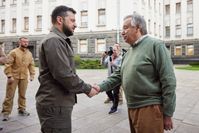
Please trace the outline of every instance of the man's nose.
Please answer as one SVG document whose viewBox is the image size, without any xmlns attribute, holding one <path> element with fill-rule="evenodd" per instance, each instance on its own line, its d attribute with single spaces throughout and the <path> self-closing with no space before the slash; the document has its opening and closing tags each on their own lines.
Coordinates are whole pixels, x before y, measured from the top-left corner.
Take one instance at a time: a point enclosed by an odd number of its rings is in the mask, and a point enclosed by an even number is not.
<svg viewBox="0 0 199 133">
<path fill-rule="evenodd" d="M 77 24 L 75 22 L 74 25 L 75 29 L 77 26 Z"/>
<path fill-rule="evenodd" d="M 121 35 L 123 36 L 125 34 L 124 30 L 122 30 Z"/>
</svg>

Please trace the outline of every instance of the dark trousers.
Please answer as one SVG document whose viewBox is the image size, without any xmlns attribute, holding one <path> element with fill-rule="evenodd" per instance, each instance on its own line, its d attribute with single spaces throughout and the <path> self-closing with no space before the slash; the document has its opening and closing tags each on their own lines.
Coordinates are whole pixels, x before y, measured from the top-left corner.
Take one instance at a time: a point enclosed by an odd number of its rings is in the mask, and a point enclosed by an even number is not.
<svg viewBox="0 0 199 133">
<path fill-rule="evenodd" d="M 119 100 L 119 94 L 120 86 L 118 86 L 116 87 L 112 90 L 108 91 L 106 91 L 106 93 L 111 101 L 113 101 L 113 106 L 111 107 L 117 109 Z"/>
<path fill-rule="evenodd" d="M 45 107 L 37 105 L 38 106 L 36 106 L 39 119 L 40 120 L 41 128 L 42 133 L 70 133 L 72 132 L 71 127 L 71 116 L 73 108 L 73 106 L 70 107 L 66 106 L 55 106 Z"/>
</svg>

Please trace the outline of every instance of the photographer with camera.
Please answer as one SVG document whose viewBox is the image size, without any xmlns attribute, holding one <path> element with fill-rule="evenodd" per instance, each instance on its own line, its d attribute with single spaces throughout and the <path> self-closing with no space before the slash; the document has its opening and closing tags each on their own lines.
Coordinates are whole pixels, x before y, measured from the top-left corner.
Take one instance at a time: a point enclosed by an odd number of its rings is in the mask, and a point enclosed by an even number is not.
<svg viewBox="0 0 199 133">
<path fill-rule="evenodd" d="M 106 66 L 108 67 L 108 76 L 110 76 L 121 64 L 122 57 L 120 55 L 120 51 L 117 46 L 114 45 L 113 47 L 109 47 L 109 51 L 104 53 L 103 52 L 101 63 Z M 117 86 L 112 90 L 106 92 L 107 95 L 109 99 L 113 102 L 113 107 L 112 105 L 110 112 L 109 110 L 109 114 L 111 114 L 117 111 L 118 104 L 119 100 L 119 97 L 120 85 Z"/>
</svg>

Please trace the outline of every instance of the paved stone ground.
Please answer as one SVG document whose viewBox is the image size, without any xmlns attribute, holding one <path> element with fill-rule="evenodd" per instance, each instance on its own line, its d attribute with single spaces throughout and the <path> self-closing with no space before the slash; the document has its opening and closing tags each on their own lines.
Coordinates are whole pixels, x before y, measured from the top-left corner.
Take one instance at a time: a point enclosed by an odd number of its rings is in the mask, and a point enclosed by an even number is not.
<svg viewBox="0 0 199 133">
<path fill-rule="evenodd" d="M 103 103 L 106 97 L 105 93 L 102 93 L 92 98 L 89 98 L 83 94 L 78 95 L 78 103 L 74 107 L 72 118 L 72 126 L 73 133 L 130 133 L 129 128 L 128 121 L 126 104 L 119 105 L 119 112 L 115 114 L 109 115 L 108 112 L 112 104 L 105 104 Z M 199 133 L 199 75 L 199 71 L 193 71 L 175 70 L 176 75 L 177 79 L 177 91 L 176 89 L 177 96 L 177 100 L 176 111 L 174 115 L 174 130 L 164 133 Z M 11 115 L 11 119 L 7 122 L 2 122 L 0 117 L 0 125 L 4 127 L 3 131 L 0 131 L 0 133 L 40 133 L 40 127 L 38 119 L 35 108 L 35 94 L 38 88 L 38 82 L 36 78 L 34 81 L 29 83 L 29 86 L 27 92 L 27 110 L 32 114 L 27 117 L 18 116 L 17 111 L 17 94 L 16 92 L 13 110 Z M 100 82 L 105 78 L 107 74 L 107 70 L 78 70 L 79 76 L 87 82 L 91 83 L 91 84 Z M 5 90 L 6 78 L 3 72 L 3 67 L 0 67 L 0 103 L 1 105 L 5 96 Z M 38 76 L 38 71 L 36 76 Z"/>
</svg>

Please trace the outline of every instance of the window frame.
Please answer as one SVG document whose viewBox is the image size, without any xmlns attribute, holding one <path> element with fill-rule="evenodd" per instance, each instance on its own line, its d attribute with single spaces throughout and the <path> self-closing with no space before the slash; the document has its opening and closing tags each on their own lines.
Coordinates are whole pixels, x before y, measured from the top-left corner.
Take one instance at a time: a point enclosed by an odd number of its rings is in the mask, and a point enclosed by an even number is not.
<svg viewBox="0 0 199 133">
<path fill-rule="evenodd" d="M 182 56 L 182 45 L 175 45 L 174 48 L 174 56 Z M 176 49 L 178 46 L 181 50 L 179 55 L 177 55 Z"/>
<path fill-rule="evenodd" d="M 78 42 L 78 53 L 81 54 L 88 54 L 88 39 L 79 39 Z M 86 51 L 81 51 L 81 46 L 84 45 L 86 46 Z M 81 43 L 81 41 L 86 41 L 83 43 Z"/>
<path fill-rule="evenodd" d="M 194 49 L 194 45 L 192 44 L 187 44 L 186 47 L 186 55 L 189 56 L 194 56 Z M 188 47 L 191 46 L 193 47 L 193 49 L 192 47 L 193 53 L 192 54 L 188 54 Z"/>
<path fill-rule="evenodd" d="M 29 29 L 29 17 L 24 17 L 24 31 L 28 31 Z"/>
<path fill-rule="evenodd" d="M 107 25 L 106 24 L 106 9 L 104 8 L 99 8 L 98 11 L 98 25 L 103 26 Z M 103 20 L 104 18 L 104 22 Z"/>
<path fill-rule="evenodd" d="M 95 53 L 99 53 L 97 54 L 102 53 L 106 51 L 106 39 L 104 38 L 97 38 L 95 41 Z M 99 50 L 98 46 L 101 45 L 105 45 L 102 47 L 104 47 L 103 51 L 99 51 L 98 48 Z M 102 40 L 105 42 L 103 43 L 100 42 L 99 44 L 98 41 Z"/>
<path fill-rule="evenodd" d="M 86 27 L 84 28 L 88 27 L 88 11 L 86 10 L 82 10 L 80 13 L 80 27 Z M 85 19 L 85 23 L 84 21 Z"/>
</svg>

